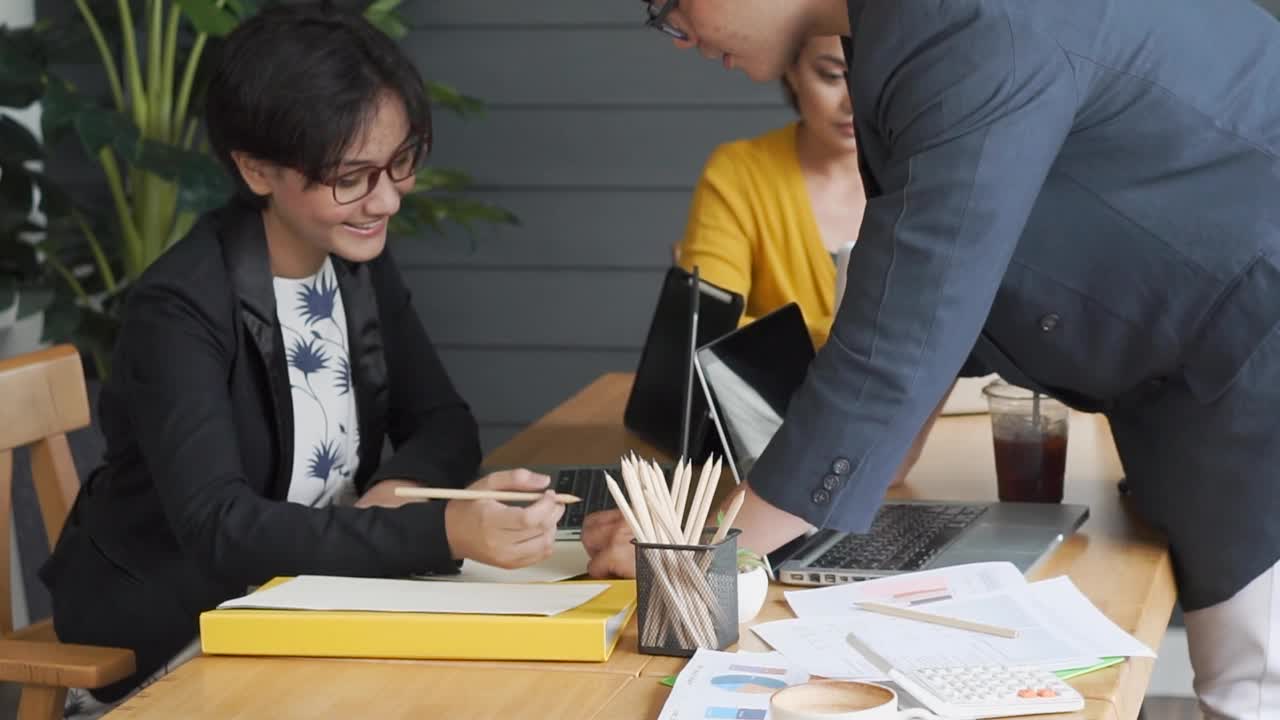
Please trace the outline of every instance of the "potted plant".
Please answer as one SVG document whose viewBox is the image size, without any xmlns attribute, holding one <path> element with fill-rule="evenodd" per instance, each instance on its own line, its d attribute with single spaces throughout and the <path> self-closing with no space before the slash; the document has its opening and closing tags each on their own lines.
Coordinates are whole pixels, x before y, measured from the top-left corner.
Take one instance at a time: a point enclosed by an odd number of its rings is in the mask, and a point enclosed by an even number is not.
<svg viewBox="0 0 1280 720">
<path fill-rule="evenodd" d="M 771 572 L 767 557 L 745 548 L 740 548 L 737 552 L 738 586 L 738 620 L 740 624 L 749 622 L 760 612 L 767 597 Z"/>
</svg>

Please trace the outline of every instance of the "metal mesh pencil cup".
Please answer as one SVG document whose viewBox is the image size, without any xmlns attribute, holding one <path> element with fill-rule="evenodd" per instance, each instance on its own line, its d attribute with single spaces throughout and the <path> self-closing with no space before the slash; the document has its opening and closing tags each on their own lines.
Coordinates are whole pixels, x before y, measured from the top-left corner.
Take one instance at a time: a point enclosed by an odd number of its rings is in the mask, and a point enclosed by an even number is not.
<svg viewBox="0 0 1280 720">
<path fill-rule="evenodd" d="M 699 648 L 722 650 L 737 642 L 739 637 L 738 608 L 737 537 L 741 532 L 733 528 L 719 544 L 709 544 L 716 528 L 709 528 L 702 536 L 703 545 L 680 545 L 634 542 L 636 556 L 636 582 L 638 602 L 639 653 L 690 657 Z"/>
</svg>

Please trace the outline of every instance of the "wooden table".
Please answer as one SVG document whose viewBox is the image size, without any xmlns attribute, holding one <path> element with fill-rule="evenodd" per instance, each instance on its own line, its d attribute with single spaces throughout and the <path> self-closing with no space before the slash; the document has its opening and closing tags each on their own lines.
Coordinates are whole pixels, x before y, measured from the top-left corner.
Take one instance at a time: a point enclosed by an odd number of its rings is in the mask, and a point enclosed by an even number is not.
<svg viewBox="0 0 1280 720">
<path fill-rule="evenodd" d="M 669 691 L 656 680 L 679 670 L 681 660 L 638 655 L 634 621 L 608 663 L 486 663 L 199 657 L 141 692 L 111 714 L 110 718 L 271 718 L 368 717 L 655 719 Z M 1125 509 L 1115 489 L 1121 470 L 1107 426 L 1102 417 L 1073 414 L 1068 449 L 1066 501 L 1087 504 L 1092 512 L 1085 526 L 1028 573 L 1034 579 L 1066 574 L 1111 620 L 1157 650 L 1167 626 L 1175 597 L 1170 561 L 1161 539 L 1143 528 Z M 494 466 L 614 462 L 627 450 L 656 458 L 662 455 L 627 432 L 620 421 L 632 376 L 612 373 L 601 378 L 491 454 L 486 463 Z M 894 496 L 962 500 L 990 500 L 996 495 L 989 417 L 979 415 L 941 417 L 905 487 L 892 492 Z M 1047 717 L 1130 720 L 1137 716 L 1154 663 L 1137 659 L 1071 681 L 1088 700 L 1084 712 Z M 756 622 L 792 617 L 777 586 Z M 744 626 L 740 647 L 759 651 L 766 647 Z"/>
</svg>

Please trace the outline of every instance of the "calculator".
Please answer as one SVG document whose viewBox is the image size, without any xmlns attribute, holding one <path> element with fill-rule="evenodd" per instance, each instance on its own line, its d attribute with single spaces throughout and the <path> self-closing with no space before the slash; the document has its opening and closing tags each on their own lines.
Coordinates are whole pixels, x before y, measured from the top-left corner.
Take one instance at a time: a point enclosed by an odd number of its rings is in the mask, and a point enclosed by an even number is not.
<svg viewBox="0 0 1280 720">
<path fill-rule="evenodd" d="M 1043 714 L 1075 711 L 1084 708 L 1084 699 L 1080 694 L 1052 673 L 1037 667 L 1009 667 L 993 666 L 930 667 L 903 670 L 894 667 L 888 674 L 903 690 L 936 714 L 950 718 L 984 718 Z"/>
</svg>

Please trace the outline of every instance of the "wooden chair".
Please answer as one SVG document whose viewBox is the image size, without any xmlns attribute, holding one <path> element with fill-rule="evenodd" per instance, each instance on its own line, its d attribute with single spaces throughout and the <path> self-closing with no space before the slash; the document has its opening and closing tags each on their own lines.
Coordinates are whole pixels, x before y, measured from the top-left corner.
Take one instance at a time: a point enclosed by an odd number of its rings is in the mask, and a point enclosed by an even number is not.
<svg viewBox="0 0 1280 720">
<path fill-rule="evenodd" d="M 89 425 L 90 413 L 80 356 L 72 346 L 64 345 L 0 361 L 0 681 L 22 684 L 18 720 L 48 720 L 62 717 L 67 687 L 100 688 L 133 674 L 136 660 L 131 650 L 58 643 L 50 619 L 14 631 L 12 620 L 12 589 L 10 585 L 13 449 L 30 445 L 32 476 L 49 545 L 53 548 L 80 485 L 66 434 Z"/>
</svg>

